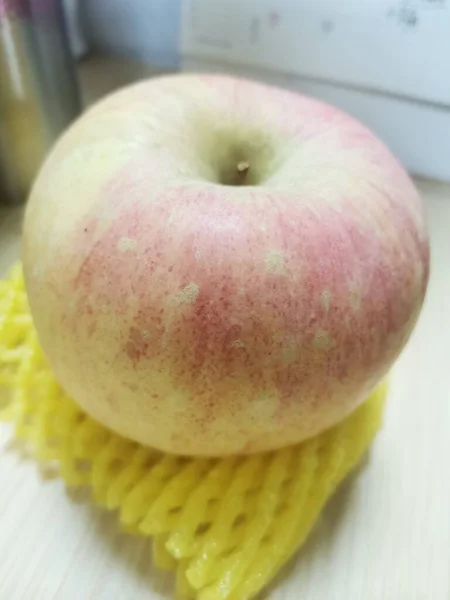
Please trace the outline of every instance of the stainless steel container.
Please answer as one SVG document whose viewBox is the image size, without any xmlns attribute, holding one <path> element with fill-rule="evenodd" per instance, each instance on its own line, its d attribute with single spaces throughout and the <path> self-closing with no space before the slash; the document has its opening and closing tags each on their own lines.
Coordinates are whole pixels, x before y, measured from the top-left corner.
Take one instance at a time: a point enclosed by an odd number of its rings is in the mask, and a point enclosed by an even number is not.
<svg viewBox="0 0 450 600">
<path fill-rule="evenodd" d="M 79 112 L 81 106 L 74 66 L 67 38 L 62 5 L 59 0 L 0 0 L 0 204 L 19 203 L 25 200 L 30 186 L 37 171 L 54 140 Z"/>
</svg>

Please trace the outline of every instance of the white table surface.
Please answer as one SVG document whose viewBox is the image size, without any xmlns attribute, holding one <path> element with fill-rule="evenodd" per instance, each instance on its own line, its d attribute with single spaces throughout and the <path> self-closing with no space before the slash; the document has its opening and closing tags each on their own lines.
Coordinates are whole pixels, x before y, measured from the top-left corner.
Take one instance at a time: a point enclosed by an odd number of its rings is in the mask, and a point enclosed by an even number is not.
<svg viewBox="0 0 450 600">
<path fill-rule="evenodd" d="M 272 600 L 450 600 L 450 354 L 450 185 L 418 181 L 428 213 L 432 252 L 431 278 L 426 303 L 413 337 L 394 368 L 384 426 L 363 466 L 343 484 L 326 508 L 318 525 L 303 549 L 267 596 Z M 43 479 L 34 461 L 23 458 L 11 442 L 11 428 L 0 424 L 0 600 L 151 600 L 171 598 L 170 575 L 157 573 L 151 565 L 150 543 L 120 532 L 114 515 L 93 508 L 87 499 L 69 495 L 59 479 Z M 21 210 L 0 211 L 0 276 L 4 274 L 19 254 Z M 86 90 L 94 96 L 134 77 L 137 71 L 119 64 L 114 69 L 87 65 L 82 74 Z"/>
</svg>

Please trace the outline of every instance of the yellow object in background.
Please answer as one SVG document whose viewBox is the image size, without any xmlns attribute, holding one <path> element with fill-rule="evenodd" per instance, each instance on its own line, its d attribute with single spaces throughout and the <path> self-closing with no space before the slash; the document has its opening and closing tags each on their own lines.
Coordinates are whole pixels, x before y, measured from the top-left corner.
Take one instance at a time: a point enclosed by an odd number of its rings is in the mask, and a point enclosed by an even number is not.
<svg viewBox="0 0 450 600">
<path fill-rule="evenodd" d="M 123 438 L 108 430 L 85 414 L 60 388 L 43 356 L 30 316 L 20 264 L 14 268 L 6 281 L 0 281 L 0 419 L 13 421 L 17 437 L 22 438 L 39 461 L 58 461 L 60 475 L 68 486 L 91 486 L 96 502 L 108 510 L 117 510 L 121 526 L 129 532 L 153 537 L 154 559 L 159 568 L 175 570 L 177 598 L 203 600 L 246 600 L 251 598 L 270 582 L 282 566 L 304 542 L 325 503 L 340 482 L 357 463 L 367 449 L 380 426 L 387 386 L 382 383 L 362 405 L 337 426 L 306 442 L 273 452 L 247 457 L 229 457 L 221 459 L 189 458 L 164 454 Z"/>
</svg>

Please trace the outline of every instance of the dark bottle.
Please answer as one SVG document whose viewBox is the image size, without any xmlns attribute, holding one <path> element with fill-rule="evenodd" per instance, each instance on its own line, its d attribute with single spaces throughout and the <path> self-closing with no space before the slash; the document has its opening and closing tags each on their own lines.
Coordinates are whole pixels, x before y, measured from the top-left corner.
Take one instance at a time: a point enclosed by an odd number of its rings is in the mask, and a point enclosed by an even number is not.
<svg viewBox="0 0 450 600">
<path fill-rule="evenodd" d="M 78 115 L 81 106 L 74 65 L 68 41 L 61 2 L 57 0 L 0 0 L 0 204 L 20 203 L 25 200 L 34 177 L 50 147 L 58 135 Z"/>
</svg>

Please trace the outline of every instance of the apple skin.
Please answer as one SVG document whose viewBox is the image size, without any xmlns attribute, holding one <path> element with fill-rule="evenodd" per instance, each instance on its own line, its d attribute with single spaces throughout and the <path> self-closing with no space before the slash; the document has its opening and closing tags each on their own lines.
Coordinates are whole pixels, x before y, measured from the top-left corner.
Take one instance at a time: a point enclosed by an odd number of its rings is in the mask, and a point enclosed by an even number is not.
<svg viewBox="0 0 450 600">
<path fill-rule="evenodd" d="M 58 141 L 34 184 L 24 220 L 23 264 L 31 309 L 41 344 L 58 380 L 75 401 L 96 419 L 124 436 L 165 451 L 188 455 L 221 455 L 265 451 L 301 441 L 335 424 L 362 402 L 388 371 L 411 335 L 424 299 L 429 271 L 428 239 L 420 199 L 409 177 L 383 144 L 359 123 L 332 107 L 303 96 L 253 82 L 221 76 L 175 75 L 139 83 L 111 95 L 86 112 Z M 236 164 L 245 159 L 250 165 L 244 184 L 238 179 Z"/>
</svg>

